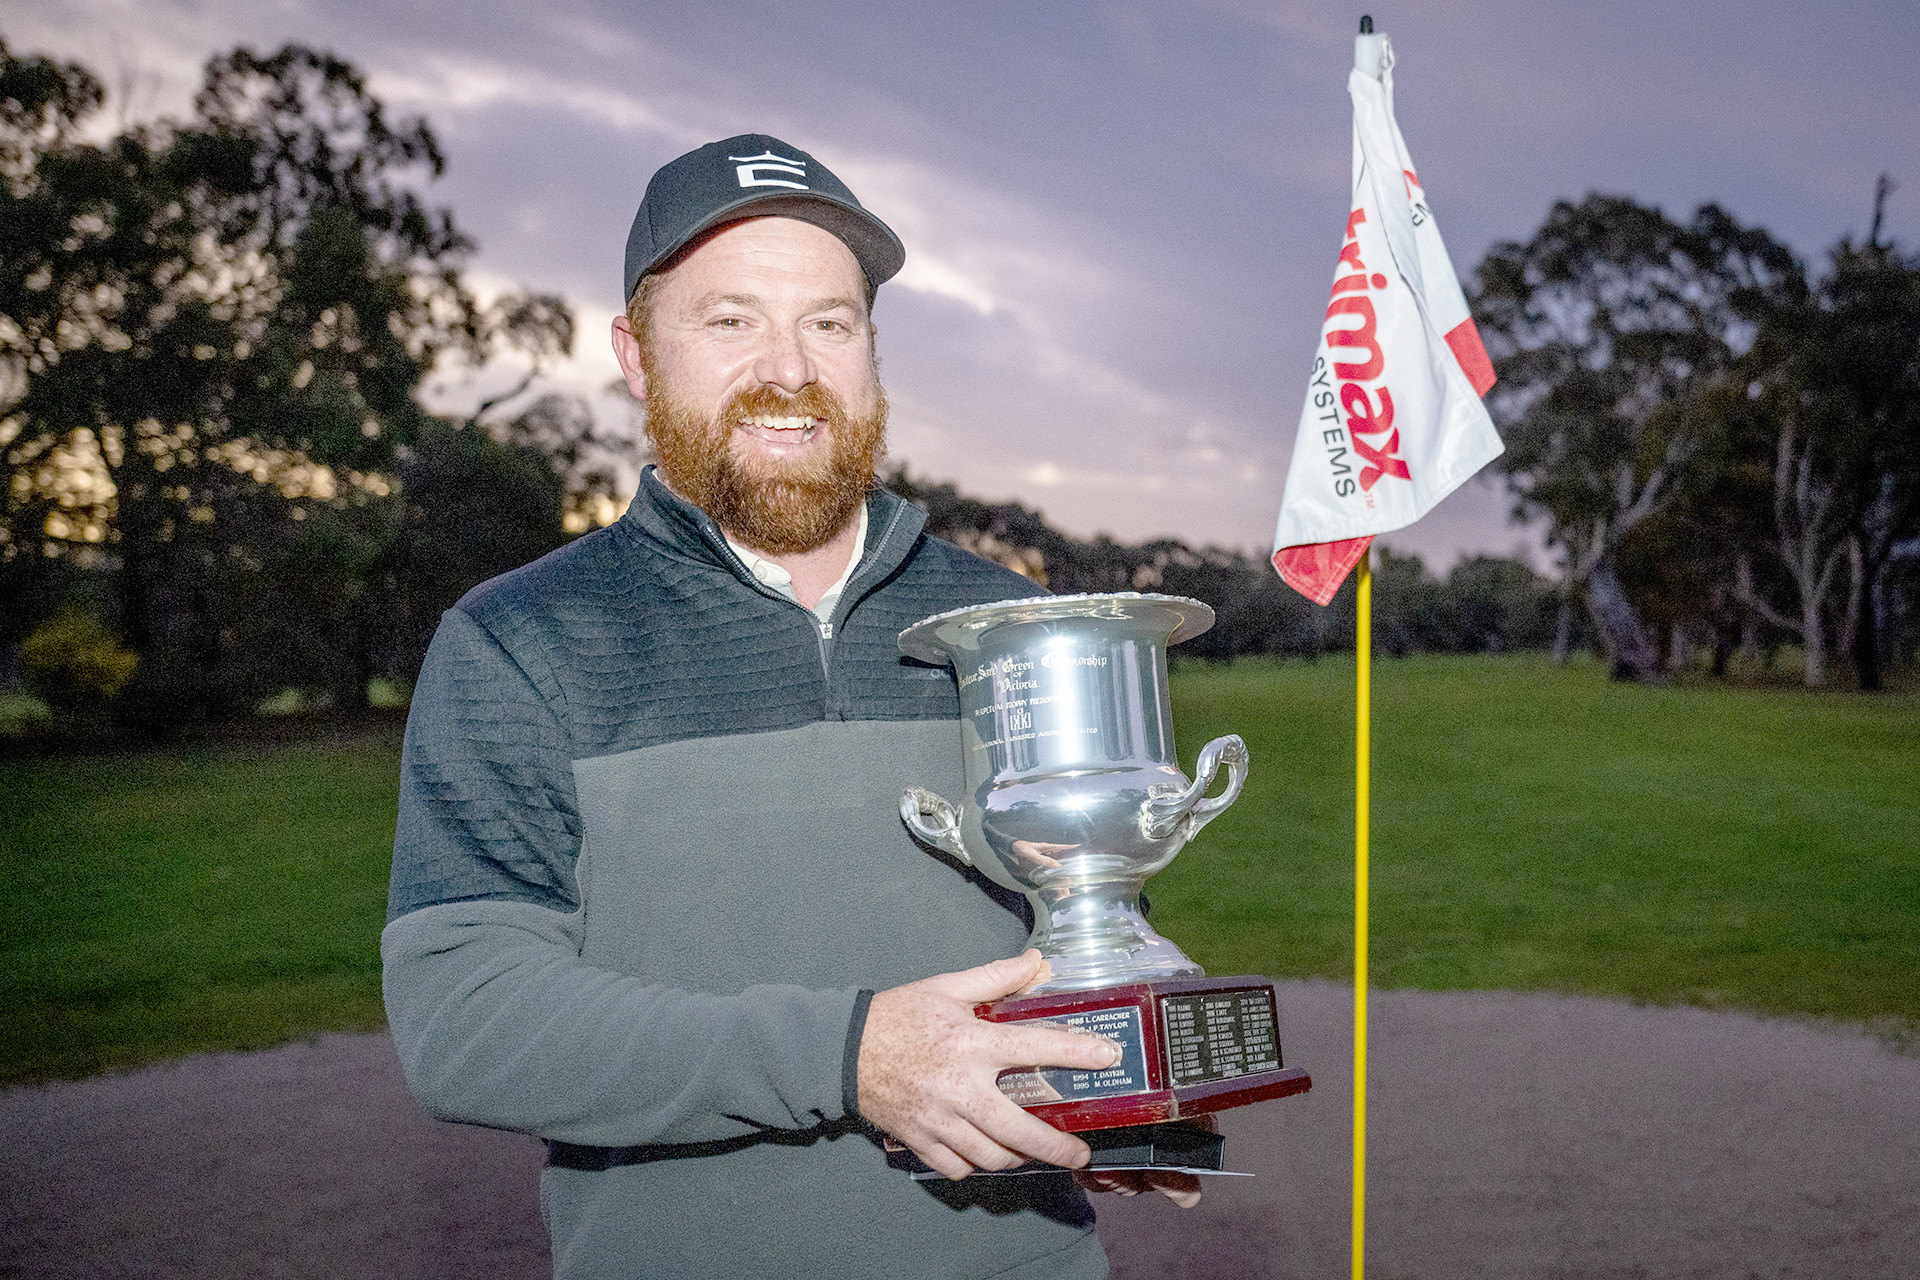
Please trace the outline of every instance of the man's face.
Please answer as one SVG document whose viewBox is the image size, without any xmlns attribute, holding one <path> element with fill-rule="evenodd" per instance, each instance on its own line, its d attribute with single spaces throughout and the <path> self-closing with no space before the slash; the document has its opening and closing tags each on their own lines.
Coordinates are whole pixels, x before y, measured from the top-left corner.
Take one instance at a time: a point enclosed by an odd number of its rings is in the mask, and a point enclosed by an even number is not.
<svg viewBox="0 0 1920 1280">
<path fill-rule="evenodd" d="M 847 525 L 869 488 L 882 445 L 887 404 L 875 368 L 864 276 L 849 249 L 831 232 L 795 219 L 768 217 L 729 224 L 656 279 L 644 339 L 635 339 L 625 319 L 616 320 L 614 342 L 631 390 L 647 402 L 648 429 L 668 485 L 714 517 L 727 532 L 758 550 L 777 555 L 814 550 Z"/>
</svg>

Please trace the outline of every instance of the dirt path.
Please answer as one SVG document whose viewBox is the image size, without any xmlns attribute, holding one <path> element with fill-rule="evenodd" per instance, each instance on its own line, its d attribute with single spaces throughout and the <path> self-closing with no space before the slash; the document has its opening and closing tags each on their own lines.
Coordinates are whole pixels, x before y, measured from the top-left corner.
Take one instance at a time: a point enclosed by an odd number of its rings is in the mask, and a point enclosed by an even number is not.
<svg viewBox="0 0 1920 1280">
<path fill-rule="evenodd" d="M 1651 1009 L 1603 1000 L 1499 994 L 1398 992 L 1375 997 L 1370 1013 L 1368 1275 L 1376 1280 L 1487 1280 L 1813 1277 L 1888 1280 L 1920 1277 L 1920 1056 L 1898 1055 L 1866 1036 L 1825 1032 L 1794 1023 L 1687 1009 Z M 1127 1203 L 1101 1221 L 1121 1280 L 1346 1276 L 1349 1250 L 1350 996 L 1332 985 L 1305 984 L 1282 989 L 1287 1055 L 1316 1071 L 1312 1094 L 1228 1116 L 1229 1158 L 1259 1178 L 1215 1185 L 1201 1208 L 1175 1219 L 1161 1205 Z"/>
<path fill-rule="evenodd" d="M 1920 1277 L 1920 1057 L 1899 1055 L 1863 1036 L 1698 1010 L 1645 1009 L 1597 1000 L 1490 994 L 1386 993 L 1374 1005 L 1369 1275 L 1382 1279 L 1588 1278 Z M 406 1096 L 385 1036 L 331 1036 L 258 1054 L 201 1056 L 126 1075 L 0 1093 L 0 1275 L 30 1277 L 325 1277 L 331 1280 L 544 1276 L 545 1242 L 534 1198 L 541 1147 L 523 1136 L 434 1124 Z M 1337 1277 L 1347 1272 L 1349 1004 L 1339 987 L 1308 982 L 1282 988 L 1287 1056 L 1316 1072 L 1312 1094 L 1236 1113 L 1227 1122 L 1229 1162 L 1260 1176 L 1213 1182 L 1205 1205 L 1189 1214 L 1149 1200 L 1102 1203 L 1102 1225 L 1120 1277 Z"/>
</svg>

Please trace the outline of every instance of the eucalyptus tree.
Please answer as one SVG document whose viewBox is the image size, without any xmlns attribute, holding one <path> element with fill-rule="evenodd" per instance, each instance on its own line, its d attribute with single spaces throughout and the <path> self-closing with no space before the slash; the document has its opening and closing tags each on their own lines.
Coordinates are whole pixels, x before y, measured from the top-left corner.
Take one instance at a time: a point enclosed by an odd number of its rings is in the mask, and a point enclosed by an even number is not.
<svg viewBox="0 0 1920 1280">
<path fill-rule="evenodd" d="M 1715 205 L 1704 205 L 1684 224 L 1623 197 L 1592 194 L 1579 203 L 1559 202 L 1530 240 L 1497 244 L 1478 268 L 1473 308 L 1499 376 L 1489 404 L 1508 447 L 1499 462 L 1521 515 L 1545 520 L 1548 539 L 1563 555 L 1565 604 L 1584 599 L 1618 677 L 1650 680 L 1660 673 L 1660 655 L 1618 573 L 1622 542 L 1648 518 L 1668 508 L 1722 422 L 1718 409 L 1724 377 L 1749 345 L 1767 309 L 1803 290 L 1802 270 L 1789 251 L 1762 229 L 1745 227 Z M 1558 654 L 1564 656 L 1569 627 L 1563 611 Z"/>
<path fill-rule="evenodd" d="M 1823 336 L 1811 356 L 1819 364 L 1813 380 L 1822 388 L 1822 413 L 1827 429 L 1846 443 L 1837 452 L 1845 459 L 1839 480 L 1845 490 L 1852 579 L 1841 650 L 1851 650 L 1861 688 L 1876 691 L 1881 685 L 1882 583 L 1896 544 L 1920 536 L 1920 256 L 1881 241 L 1880 230 L 1890 183 L 1883 177 L 1877 191 L 1873 226 L 1866 243 L 1857 247 L 1845 239 L 1836 248 L 1819 291 Z"/>
<path fill-rule="evenodd" d="M 1843 238 L 1831 252 L 1826 269 L 1806 296 L 1772 311 L 1748 359 L 1749 455 L 1771 480 L 1769 520 L 1756 548 L 1783 589 L 1768 590 L 1752 554 L 1740 561 L 1739 594 L 1750 607 L 1801 641 L 1807 685 L 1827 683 L 1830 658 L 1853 659 L 1862 689 L 1881 687 L 1880 623 L 1885 603 L 1880 588 L 1896 544 L 1920 534 L 1920 260 L 1879 239 L 1881 217 L 1890 185 L 1883 177 L 1876 195 L 1873 229 L 1864 245 Z"/>
</svg>

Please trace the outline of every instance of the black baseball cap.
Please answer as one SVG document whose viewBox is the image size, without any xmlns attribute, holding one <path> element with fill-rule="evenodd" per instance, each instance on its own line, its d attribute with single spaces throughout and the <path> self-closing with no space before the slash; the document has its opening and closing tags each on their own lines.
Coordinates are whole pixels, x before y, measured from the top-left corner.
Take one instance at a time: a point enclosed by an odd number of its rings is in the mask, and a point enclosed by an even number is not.
<svg viewBox="0 0 1920 1280">
<path fill-rule="evenodd" d="M 643 277 L 660 268 L 700 234 L 719 225 L 749 217 L 780 216 L 811 222 L 845 242 L 865 273 L 869 295 L 903 267 L 905 249 L 891 229 L 864 208 L 843 182 L 807 153 L 768 135 L 746 134 L 705 145 L 666 164 L 652 176 L 631 228 L 625 251 L 624 298 L 630 301 Z"/>
</svg>

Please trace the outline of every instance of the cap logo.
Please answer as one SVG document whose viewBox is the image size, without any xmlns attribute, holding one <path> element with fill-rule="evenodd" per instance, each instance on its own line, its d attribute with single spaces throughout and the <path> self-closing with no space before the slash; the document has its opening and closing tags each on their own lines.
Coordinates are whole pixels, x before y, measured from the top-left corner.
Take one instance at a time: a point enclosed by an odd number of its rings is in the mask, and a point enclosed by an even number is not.
<svg viewBox="0 0 1920 1280">
<path fill-rule="evenodd" d="M 781 157 L 768 151 L 759 155 L 746 157 L 728 156 L 729 160 L 740 162 L 735 169 L 740 188 L 763 187 L 778 187 L 799 190 L 811 190 L 804 182 L 790 181 L 783 178 L 762 176 L 762 172 L 785 174 L 802 179 L 806 177 L 804 162 Z"/>
</svg>

